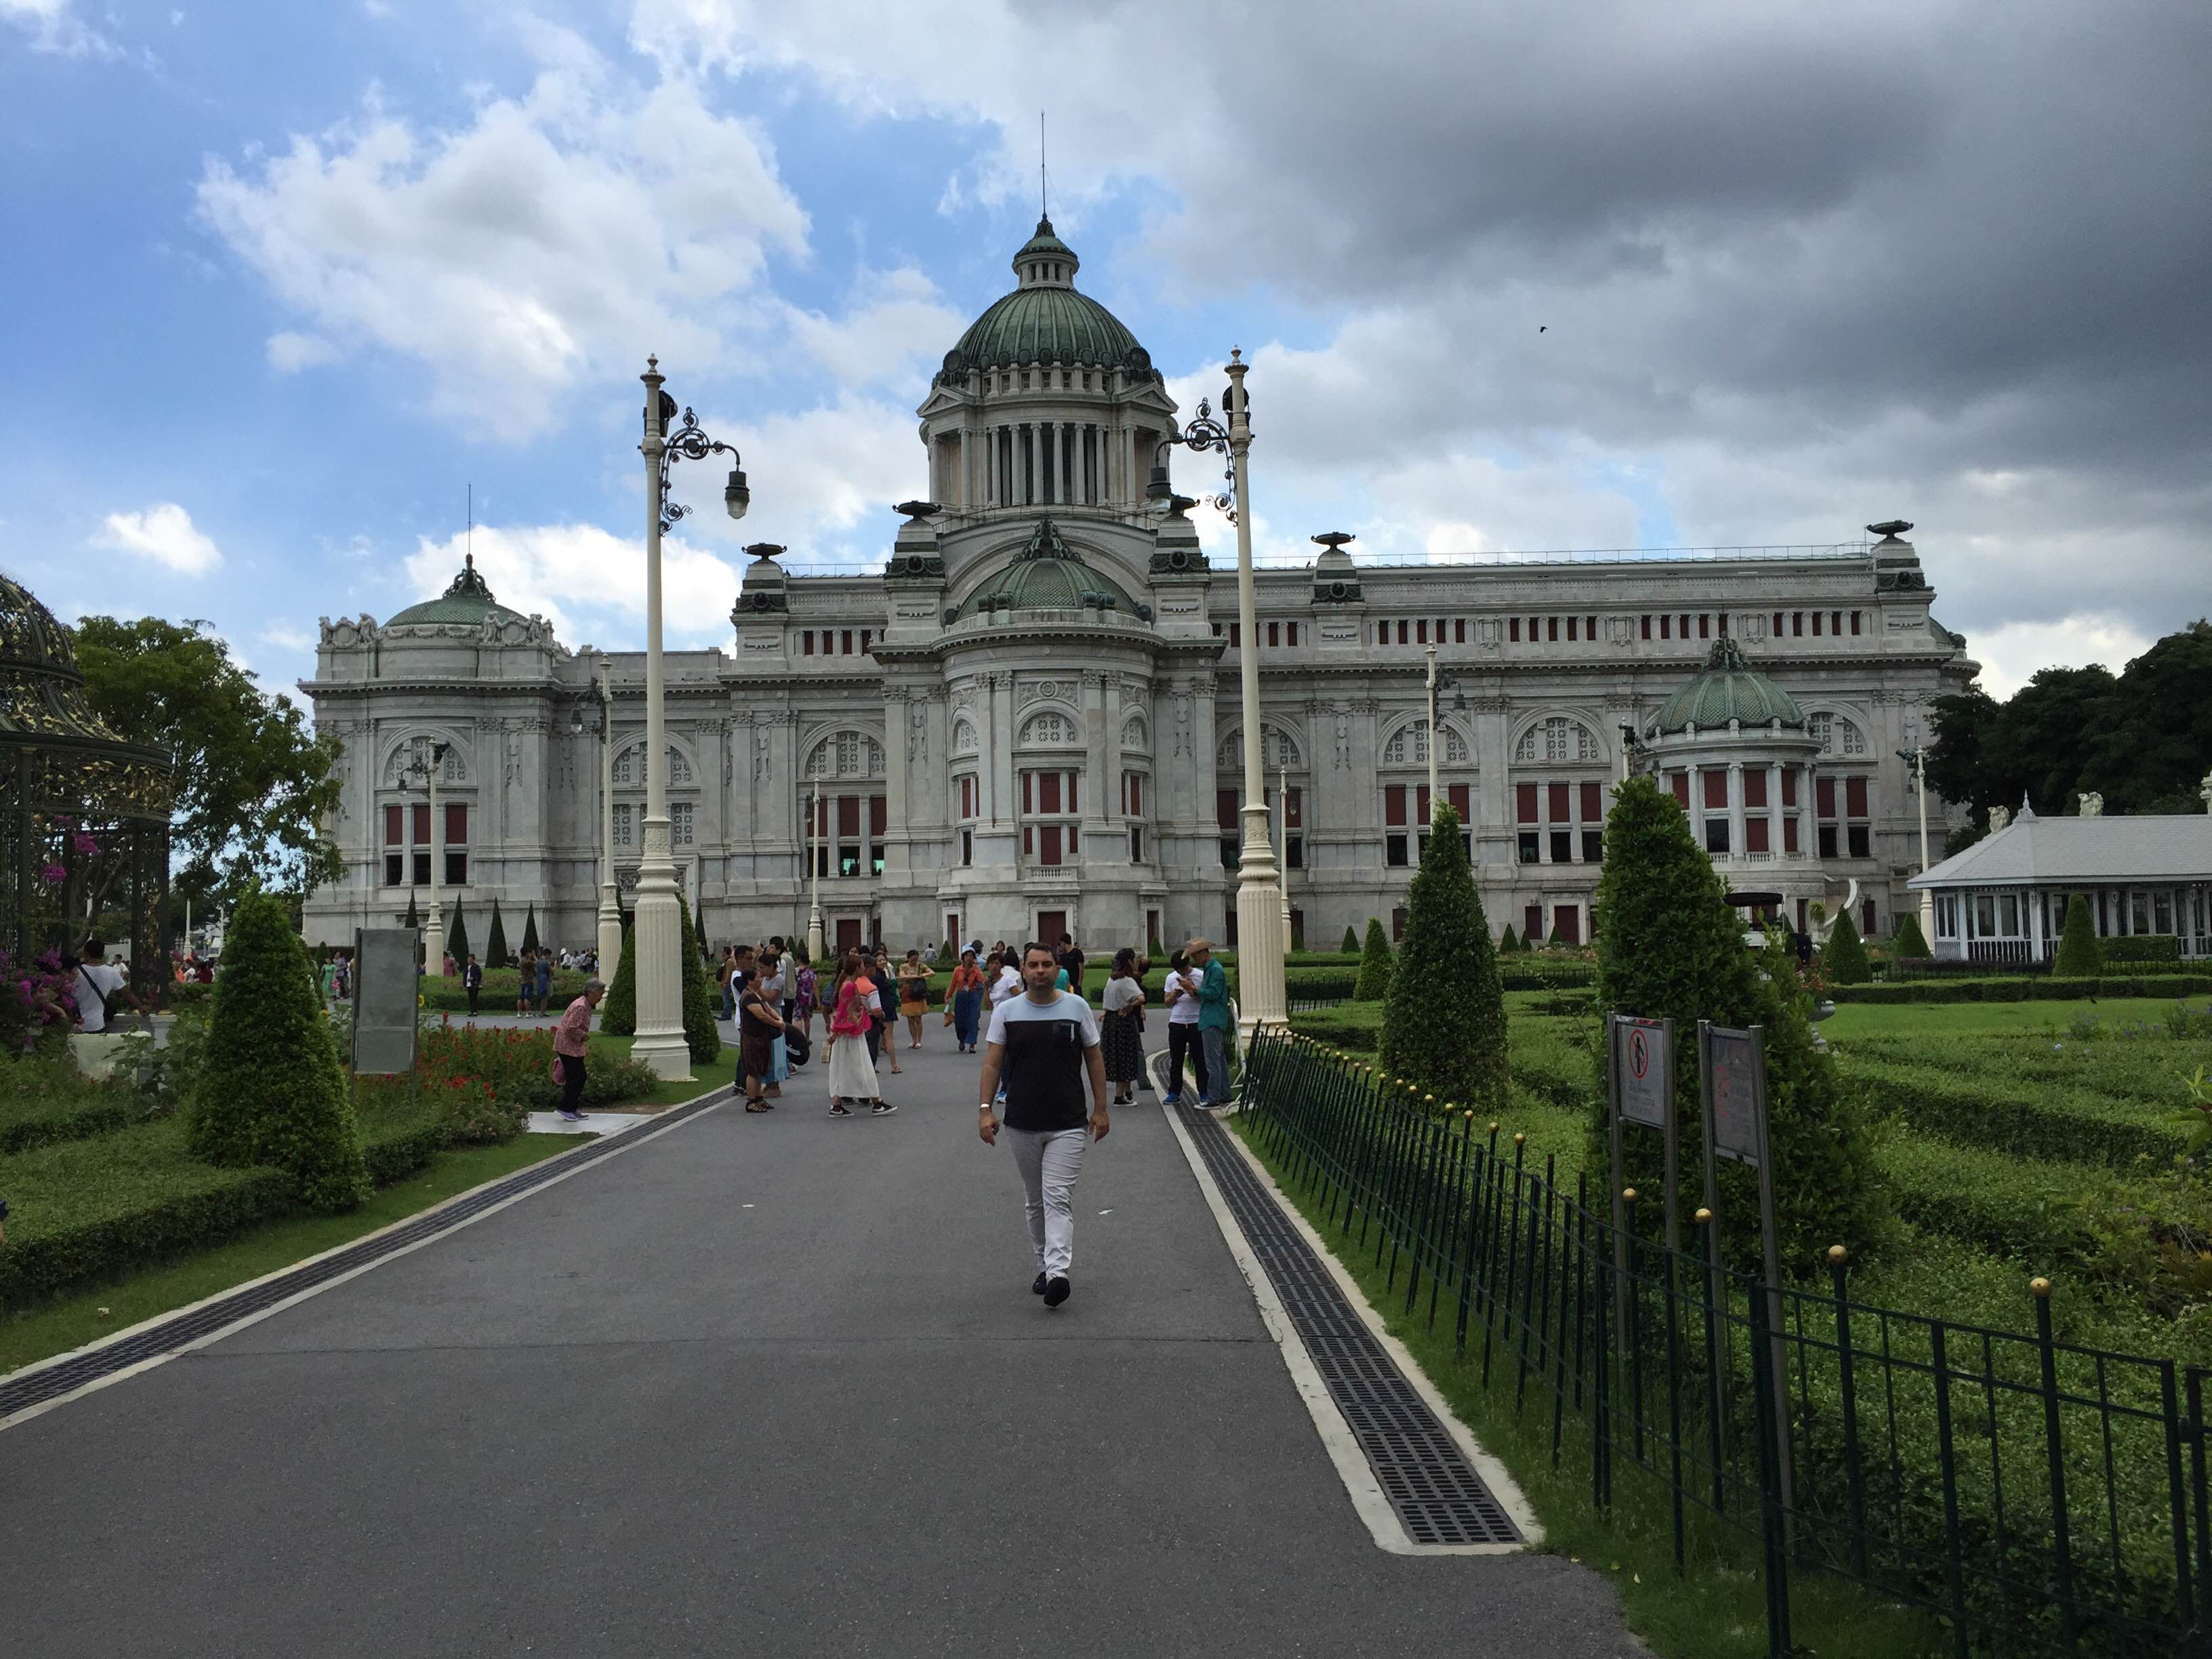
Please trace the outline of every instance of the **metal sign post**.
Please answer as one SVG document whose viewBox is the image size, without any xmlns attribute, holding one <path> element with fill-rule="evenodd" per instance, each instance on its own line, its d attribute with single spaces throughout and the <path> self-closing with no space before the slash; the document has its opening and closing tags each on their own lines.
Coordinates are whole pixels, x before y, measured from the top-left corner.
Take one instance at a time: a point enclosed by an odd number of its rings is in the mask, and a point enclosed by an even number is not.
<svg viewBox="0 0 2212 1659">
<path fill-rule="evenodd" d="M 1701 1091 L 1704 1109 L 1705 1203 L 1718 1226 L 1717 1162 L 1722 1157 L 1749 1165 L 1757 1171 L 1770 1359 L 1768 1370 L 1779 1450 L 1782 1498 L 1785 1511 L 1792 1505 L 1791 1437 L 1773 1170 L 1769 1138 L 1763 1029 L 1729 1030 L 1699 1021 Z"/>
<path fill-rule="evenodd" d="M 1679 1133 L 1673 1107 L 1672 1024 L 1612 1012 L 1607 1015 L 1608 1122 L 1614 1267 L 1615 1331 L 1626 1332 L 1629 1285 L 1627 1241 L 1628 1217 L 1625 1196 L 1625 1127 L 1631 1123 L 1662 1132 L 1664 1150 L 1662 1207 L 1668 1249 L 1679 1248 L 1677 1208 Z"/>
</svg>

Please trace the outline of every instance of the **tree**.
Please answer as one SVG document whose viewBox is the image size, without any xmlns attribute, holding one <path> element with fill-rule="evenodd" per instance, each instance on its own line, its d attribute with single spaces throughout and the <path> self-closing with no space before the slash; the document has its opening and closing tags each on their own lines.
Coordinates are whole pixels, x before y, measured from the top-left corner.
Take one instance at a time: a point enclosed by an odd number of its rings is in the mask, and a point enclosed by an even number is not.
<svg viewBox="0 0 2212 1659">
<path fill-rule="evenodd" d="M 1519 943 L 1514 927 L 1509 923 L 1503 931 L 1498 945 L 1498 951 L 1501 955 L 1516 951 L 1519 949 Z"/>
<path fill-rule="evenodd" d="M 507 942 L 498 899 L 495 897 L 491 924 L 483 964 L 487 969 L 501 969 L 514 964 Z"/>
<path fill-rule="evenodd" d="M 1841 909 L 1822 953 L 1822 968 L 1828 980 L 1835 985 L 1854 985 L 1867 982 L 1872 974 L 1865 948 L 1848 908 Z"/>
<path fill-rule="evenodd" d="M 1360 951 L 1360 941 L 1357 930 L 1347 924 L 1340 953 L 1347 956 L 1357 956 Z"/>
<path fill-rule="evenodd" d="M 1933 954 L 1914 913 L 1909 910 L 1902 913 L 1892 941 L 1893 957 L 1899 960 L 1927 959 Z"/>
<path fill-rule="evenodd" d="M 606 1034 L 619 1036 L 634 1036 L 635 1031 L 635 953 L 632 941 L 627 935 L 611 981 L 599 1009 L 600 1030 Z"/>
<path fill-rule="evenodd" d="M 470 942 L 464 918 L 462 901 L 457 896 L 446 947 L 458 968 L 465 966 L 470 953 Z"/>
<path fill-rule="evenodd" d="M 526 913 L 526 927 L 520 948 L 524 952 L 534 955 L 539 951 L 541 947 L 535 921 L 534 902 L 529 906 Z"/>
<path fill-rule="evenodd" d="M 700 950 L 689 948 L 683 952 L 682 977 L 683 1023 L 691 1060 L 696 1063 L 711 1062 L 720 1054 L 721 1045 L 713 994 Z M 679 895 L 680 940 L 689 941 L 696 938 L 688 906 Z M 625 966 L 631 952 L 624 952 Z"/>
<path fill-rule="evenodd" d="M 1387 1000 L 1377 1056 L 1382 1070 L 1445 1102 L 1471 1107 L 1487 1116 L 1504 1110 L 1508 1088 L 1505 1012 L 1496 955 L 1454 808 L 1438 806 L 1420 867 L 1411 884 L 1407 927 Z"/>
<path fill-rule="evenodd" d="M 2063 921 L 2059 945 L 2051 970 L 2055 978 L 2094 978 L 2102 969 L 2102 955 L 2086 895 L 2075 892 L 2069 900 Z"/>
<path fill-rule="evenodd" d="M 347 1082 L 309 957 L 280 897 L 251 889 L 240 898 L 226 929 L 222 973 L 216 980 L 202 1067 L 190 1106 L 190 1143 L 195 1156 L 227 1166 L 274 1165 L 291 1174 L 302 1202 L 319 1211 L 351 1210 L 370 1194 L 358 1126 L 349 1099 Z"/>
<path fill-rule="evenodd" d="M 2105 793 L 2107 811 L 2198 813 L 2204 806 L 2197 792 L 2212 762 L 2212 622 L 2202 618 L 2164 637 L 2126 665 L 2120 678 L 2118 706 L 2123 718 L 2098 732 L 2083 786 Z"/>
<path fill-rule="evenodd" d="M 1770 1118 L 1784 1259 L 1796 1271 L 1808 1271 L 1830 1244 L 1858 1251 L 1879 1236 L 1886 1222 L 1867 1129 L 1858 1108 L 1839 1088 L 1832 1055 L 1814 1048 L 1810 1004 L 1779 932 L 1763 955 L 1745 948 L 1742 924 L 1709 856 L 1697 846 L 1682 809 L 1649 777 L 1638 776 L 1617 787 L 1604 831 L 1606 854 L 1595 903 L 1598 1007 L 1674 1022 L 1674 1100 L 1685 1171 L 1700 1168 L 1703 1143 L 1695 1030 L 1699 1018 L 1735 1029 L 1759 1024 L 1765 1031 Z M 1755 1176 L 1741 1165 L 1723 1163 L 1720 1212 L 1730 1258 L 1748 1266 L 1759 1257 Z M 1627 1180 L 1647 1191 L 1656 1189 L 1660 1176 L 1659 1137 L 1632 1129 L 1627 1139 Z M 1603 1056 L 1599 1054 L 1589 1131 L 1591 1168 L 1607 1167 Z"/>
<path fill-rule="evenodd" d="M 1381 1000 L 1389 992 L 1392 970 L 1392 952 L 1380 921 L 1370 917 L 1367 928 L 1361 962 L 1355 981 L 1353 999 L 1361 1001 Z"/>
<path fill-rule="evenodd" d="M 176 757 L 171 842 L 174 885 L 182 891 L 228 903 L 252 884 L 301 896 L 338 876 L 343 865 L 328 829 L 340 807 L 339 744 L 309 732 L 304 712 L 283 695 L 264 695 L 207 622 L 91 616 L 74 629 L 76 661 L 94 712 L 127 741 L 156 748 Z"/>
<path fill-rule="evenodd" d="M 410 929 L 419 929 L 422 924 L 415 891 L 410 888 L 408 907 L 404 918 L 403 926 Z"/>
</svg>

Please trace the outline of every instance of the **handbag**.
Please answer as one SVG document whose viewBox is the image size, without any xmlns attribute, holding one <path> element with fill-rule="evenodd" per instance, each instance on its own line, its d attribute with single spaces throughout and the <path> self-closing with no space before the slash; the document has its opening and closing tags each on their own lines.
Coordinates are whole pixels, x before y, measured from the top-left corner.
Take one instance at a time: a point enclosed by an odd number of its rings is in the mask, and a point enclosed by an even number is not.
<svg viewBox="0 0 2212 1659">
<path fill-rule="evenodd" d="M 804 1066 L 810 1060 L 811 1054 L 811 1043 L 810 1036 L 805 1030 L 798 1028 L 787 1028 L 784 1033 L 787 1064 L 793 1069 Z"/>
</svg>

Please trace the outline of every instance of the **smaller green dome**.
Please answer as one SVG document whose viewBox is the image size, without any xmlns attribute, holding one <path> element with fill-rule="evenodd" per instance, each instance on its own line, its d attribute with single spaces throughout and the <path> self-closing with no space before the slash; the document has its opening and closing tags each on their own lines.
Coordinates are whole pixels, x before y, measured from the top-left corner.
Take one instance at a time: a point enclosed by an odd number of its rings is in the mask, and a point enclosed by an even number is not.
<svg viewBox="0 0 2212 1659">
<path fill-rule="evenodd" d="M 947 620 L 957 620 L 1000 611 L 1079 610 L 1092 607 L 1127 616 L 1133 620 L 1149 620 L 1149 607 L 1139 605 L 1117 582 L 1094 571 L 1063 540 L 1054 520 L 1042 519 L 1027 545 L 1006 568 L 968 596 Z"/>
<path fill-rule="evenodd" d="M 1127 327 L 1102 304 L 1075 289 L 1072 282 L 1080 262 L 1045 218 L 1012 259 L 1018 286 L 986 309 L 945 356 L 933 384 L 958 383 L 970 373 L 1036 363 L 1124 371 L 1141 379 L 1160 379 L 1148 354 Z"/>
<path fill-rule="evenodd" d="M 491 619 L 524 620 L 520 613 L 498 604 L 470 557 L 442 596 L 409 607 L 388 619 L 386 627 L 417 624 L 473 626 Z"/>
<path fill-rule="evenodd" d="M 1784 726 L 1803 730 L 1807 719 L 1792 698 L 1767 677 L 1750 667 L 1734 639 L 1724 637 L 1714 643 L 1704 670 L 1674 692 L 1645 726 L 1647 738 L 1678 734 L 1693 726 L 1700 731 L 1725 730 L 1732 720 L 1746 729 L 1762 728 L 1778 721 Z"/>
</svg>

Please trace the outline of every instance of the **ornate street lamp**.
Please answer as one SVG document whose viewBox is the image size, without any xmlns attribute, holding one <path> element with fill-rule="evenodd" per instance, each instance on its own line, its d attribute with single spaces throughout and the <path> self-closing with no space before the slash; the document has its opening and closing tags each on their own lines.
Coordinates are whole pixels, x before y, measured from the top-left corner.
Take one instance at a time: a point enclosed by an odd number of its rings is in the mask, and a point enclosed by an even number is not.
<svg viewBox="0 0 2212 1659">
<path fill-rule="evenodd" d="M 1467 707 L 1464 690 L 1459 689 L 1456 677 L 1448 672 L 1440 673 L 1437 667 L 1437 647 L 1433 643 L 1425 647 L 1428 734 L 1427 759 L 1431 825 L 1443 801 L 1438 781 L 1438 757 L 1443 740 L 1438 720 L 1438 696 L 1444 690 L 1455 690 L 1455 711 L 1463 713 Z"/>
<path fill-rule="evenodd" d="M 819 902 L 820 852 L 816 844 L 821 811 L 821 783 L 817 775 L 812 784 L 812 799 L 808 822 L 808 857 L 811 899 L 807 933 L 809 961 L 818 968 L 823 958 L 825 945 L 823 917 Z"/>
<path fill-rule="evenodd" d="M 1177 499 L 1170 483 L 1165 459 L 1167 447 L 1179 443 L 1199 452 L 1228 453 L 1231 493 L 1214 496 L 1215 506 L 1229 513 L 1237 532 L 1239 629 L 1243 743 L 1243 832 L 1237 896 L 1239 1012 L 1247 1037 L 1261 1024 L 1286 1022 L 1284 956 L 1288 944 L 1264 787 L 1264 734 L 1260 701 L 1255 595 L 1249 504 L 1249 452 L 1251 437 L 1241 349 L 1233 349 L 1221 405 L 1227 426 L 1213 419 L 1210 407 L 1201 400 L 1196 419 L 1162 441 L 1148 482 L 1147 500 L 1173 511 Z"/>
<path fill-rule="evenodd" d="M 1927 795 L 1924 769 L 1926 754 L 1925 744 L 1916 741 L 1911 747 L 1895 751 L 1911 768 L 1917 800 L 1920 851 L 1920 873 L 1924 876 L 1930 867 L 1926 805 Z M 1932 951 L 1935 934 L 1933 889 L 1923 889 L 1920 893 L 1917 908 L 1923 940 Z M 1910 731 L 1907 738 L 1917 738 L 1917 731 Z"/>
<path fill-rule="evenodd" d="M 731 518 L 743 518 L 750 497 L 736 449 L 709 438 L 698 426 L 691 409 L 683 409 L 681 427 L 668 430 L 678 406 L 665 392 L 655 356 L 648 358 L 642 452 L 645 458 L 647 489 L 647 538 L 646 765 L 647 793 L 634 927 L 637 1021 L 632 1055 L 665 1079 L 684 1079 L 690 1076 L 690 1058 L 682 1022 L 682 951 L 696 945 L 679 941 L 679 915 L 668 815 L 660 539 L 690 508 L 668 501 L 670 469 L 679 459 L 704 459 L 709 453 L 726 453 L 732 462 L 723 496 Z"/>
<path fill-rule="evenodd" d="M 434 969 L 442 975 L 446 942 L 443 930 L 440 889 L 441 829 L 436 790 L 439 772 L 451 744 L 434 740 L 428 746 L 426 760 L 410 770 L 410 775 L 420 778 L 427 788 L 430 830 L 429 875 L 424 969 L 427 974 Z"/>
<path fill-rule="evenodd" d="M 578 736 L 594 732 L 599 738 L 600 766 L 600 897 L 597 917 L 597 975 L 611 983 L 618 964 L 622 945 L 622 931 L 613 848 L 611 664 L 604 654 L 597 659 L 598 683 L 595 694 L 587 694 L 596 712 L 587 719 L 582 700 L 572 712 L 572 731 Z"/>
</svg>

